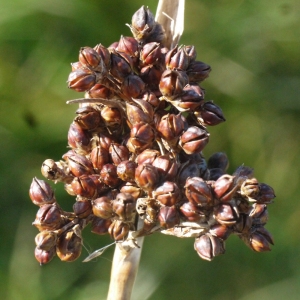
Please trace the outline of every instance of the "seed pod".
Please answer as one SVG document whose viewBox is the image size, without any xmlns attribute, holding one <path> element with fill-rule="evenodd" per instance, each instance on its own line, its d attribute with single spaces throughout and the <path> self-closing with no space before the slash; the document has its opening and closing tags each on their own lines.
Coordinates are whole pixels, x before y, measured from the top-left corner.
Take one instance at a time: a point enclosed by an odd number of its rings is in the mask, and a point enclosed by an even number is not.
<svg viewBox="0 0 300 300">
<path fill-rule="evenodd" d="M 135 125 L 131 128 L 130 137 L 127 143 L 127 146 L 130 152 L 136 153 L 140 153 L 141 152 L 147 148 L 151 147 L 155 137 L 155 133 L 153 128 L 149 124 L 141 122 Z"/>
<path fill-rule="evenodd" d="M 168 206 L 172 206 L 174 205 L 181 200 L 181 196 L 180 191 L 176 183 L 168 181 L 165 181 L 163 184 L 156 188 L 153 192 L 153 198 L 157 200 L 162 204 Z"/>
<path fill-rule="evenodd" d="M 89 148 L 91 137 L 88 131 L 83 129 L 77 122 L 73 122 L 70 126 L 68 133 L 68 145 L 72 148 L 77 148 L 85 152 L 86 151 L 88 151 L 90 147 Z"/>
<path fill-rule="evenodd" d="M 115 53 L 111 53 L 111 57 L 110 74 L 117 80 L 121 83 L 124 81 L 126 77 L 130 75 L 132 73 L 132 69 L 130 64 L 122 57 L 124 57 L 124 53 L 122 56 L 121 53 L 113 52 Z"/>
<path fill-rule="evenodd" d="M 165 70 L 162 75 L 160 81 L 159 85 L 159 89 L 163 96 L 164 96 L 168 99 L 174 99 L 183 93 L 183 89 L 188 83 L 188 78 L 185 72 L 174 70 Z"/>
<path fill-rule="evenodd" d="M 91 201 L 84 199 L 80 199 L 75 202 L 73 206 L 73 210 L 76 216 L 79 218 L 83 219 L 89 216 L 92 212 L 92 206 Z"/>
<path fill-rule="evenodd" d="M 194 62 L 197 56 L 197 53 L 194 46 L 193 45 L 189 45 L 187 46 L 183 46 L 185 47 L 185 51 L 189 59 L 189 64 L 193 62 L 193 60 Z"/>
<path fill-rule="evenodd" d="M 103 44 L 99 44 L 95 46 L 94 49 L 100 56 L 103 63 L 106 68 L 109 68 L 110 64 L 110 54 L 109 50 L 102 45 Z"/>
<path fill-rule="evenodd" d="M 210 261 L 216 256 L 225 253 L 225 246 L 224 241 L 208 233 L 203 235 L 202 235 L 198 238 L 195 241 L 194 247 L 197 252 L 197 253 L 202 259 Z"/>
<path fill-rule="evenodd" d="M 52 260 L 56 253 L 55 251 L 55 247 L 53 247 L 49 250 L 48 251 L 40 249 L 39 247 L 36 247 L 34 252 L 36 260 L 38 261 L 41 266 L 48 263 Z"/>
<path fill-rule="evenodd" d="M 208 158 L 207 165 L 209 169 L 219 168 L 223 170 L 225 173 L 228 168 L 229 164 L 229 162 L 228 158 L 226 154 L 222 152 L 216 152 L 218 153 L 214 153 L 209 159 Z"/>
<path fill-rule="evenodd" d="M 117 169 L 115 165 L 111 164 L 105 164 L 101 170 L 100 173 L 101 180 L 107 185 L 111 187 L 115 187 L 119 185 L 120 184 L 120 180 L 117 175 Z"/>
<path fill-rule="evenodd" d="M 241 213 L 236 223 L 233 228 L 235 232 L 242 234 L 247 234 L 250 232 L 252 225 L 253 224 L 252 219 L 248 214 L 242 213 Z"/>
<path fill-rule="evenodd" d="M 195 115 L 200 122 L 200 124 L 202 124 L 212 126 L 217 125 L 225 121 L 225 118 L 222 111 L 220 107 L 215 104 L 211 101 L 207 101 L 207 102 L 202 103 L 200 108 L 198 108 L 196 112 L 195 110 Z"/>
<path fill-rule="evenodd" d="M 53 160 L 52 159 L 48 159 L 44 161 L 41 168 L 41 172 L 44 177 L 50 180 L 57 181 L 63 181 L 69 182 L 71 181 L 73 176 L 66 174 L 64 170 L 59 167 L 57 163 Z"/>
<path fill-rule="evenodd" d="M 180 223 L 180 217 L 178 211 L 177 211 L 175 206 L 164 206 L 160 208 L 157 218 L 158 218 L 161 227 L 162 227 L 166 229 L 172 228 L 176 225 Z"/>
<path fill-rule="evenodd" d="M 164 69 L 158 65 L 146 65 L 148 66 L 144 66 L 140 71 L 140 76 L 144 83 L 146 83 L 148 88 L 152 91 L 154 91 L 154 92 L 158 90 L 158 86 L 160 82 L 161 77 L 163 73 Z"/>
<path fill-rule="evenodd" d="M 276 197 L 274 191 L 272 187 L 266 184 L 262 183 L 260 183 L 259 186 L 259 191 L 258 195 L 256 199 L 258 204 L 268 204 L 272 203 L 274 198 Z"/>
<path fill-rule="evenodd" d="M 180 114 L 177 115 L 173 114 L 168 114 L 163 116 L 162 117 L 156 127 L 156 128 L 159 133 L 165 140 L 170 141 L 178 140 L 180 135 L 183 131 L 185 126 L 184 121 Z"/>
<path fill-rule="evenodd" d="M 111 99 L 114 95 L 113 91 L 107 87 L 101 84 L 96 83 L 89 91 L 88 90 L 86 94 L 88 97 L 86 98 L 98 98 L 107 99 Z"/>
<path fill-rule="evenodd" d="M 37 248 L 42 250 L 49 251 L 54 247 L 56 246 L 57 237 L 57 233 L 52 231 L 49 231 L 45 230 L 36 235 L 35 240 L 35 241 Z"/>
<path fill-rule="evenodd" d="M 71 63 L 71 64 L 72 71 L 79 70 L 77 69 L 82 69 L 83 67 L 83 65 L 78 61 L 79 62 Z"/>
<path fill-rule="evenodd" d="M 88 160 L 85 156 L 77 154 L 73 154 L 68 157 L 68 165 L 71 172 L 75 177 L 78 177 L 84 175 L 88 175 L 93 174 L 93 166 L 90 160 Z"/>
<path fill-rule="evenodd" d="M 83 47 L 80 49 L 79 56 L 79 61 L 84 67 L 92 69 L 99 72 L 103 71 L 99 67 L 100 63 L 101 65 L 101 57 L 93 48 L 89 47 Z"/>
<path fill-rule="evenodd" d="M 95 129 L 95 128 L 99 126 L 100 122 L 101 121 L 99 112 L 92 107 L 91 106 L 88 106 L 84 107 L 77 109 L 76 114 L 78 115 L 75 119 L 74 121 L 78 123 L 82 129 L 89 130 Z"/>
<path fill-rule="evenodd" d="M 139 187 L 140 187 L 145 190 L 150 192 L 153 191 L 158 184 L 159 182 L 159 176 L 157 168 L 147 163 L 139 165 L 138 166 L 135 171 L 135 180 Z"/>
<path fill-rule="evenodd" d="M 136 200 L 141 197 L 142 197 L 143 191 L 142 189 L 135 184 L 130 182 L 126 182 L 126 184 L 121 187 L 120 190 L 121 193 L 127 193 L 131 194 L 134 199 Z"/>
<path fill-rule="evenodd" d="M 123 222 L 119 220 L 114 220 L 110 226 L 108 230 L 108 232 L 115 241 L 122 241 L 126 240 L 127 237 L 130 229 L 128 224 Z"/>
<path fill-rule="evenodd" d="M 112 204 L 110 199 L 106 196 L 102 196 L 102 197 L 96 199 L 92 201 L 92 209 L 95 216 L 104 219 L 109 219 L 113 217 L 114 215 Z"/>
<path fill-rule="evenodd" d="M 237 221 L 239 217 L 238 212 L 228 203 L 223 203 L 214 208 L 214 217 L 219 224 L 222 224 L 227 226 L 234 225 Z"/>
<path fill-rule="evenodd" d="M 172 181 L 175 177 L 177 175 L 179 164 L 173 159 L 168 156 L 170 155 L 162 155 L 160 156 L 155 158 L 152 164 L 152 165 L 158 169 L 158 171 L 160 174 L 161 179 L 165 181 Z"/>
<path fill-rule="evenodd" d="M 131 99 L 135 102 L 132 104 L 126 103 L 126 110 L 128 121 L 133 125 L 135 125 L 142 122 L 145 123 L 151 123 L 153 120 L 153 116 L 154 114 L 152 106 L 144 100 L 140 99 Z"/>
<path fill-rule="evenodd" d="M 132 23 L 130 27 L 131 30 L 134 36 L 137 40 L 144 40 L 154 31 L 155 25 L 155 21 L 154 16 L 150 10 L 144 6 L 143 6 L 137 11 L 136 11 L 132 17 Z"/>
<path fill-rule="evenodd" d="M 159 43 L 155 42 L 144 44 L 140 52 L 140 61 L 142 66 L 148 65 L 152 65 L 158 62 L 161 58 L 161 48 Z"/>
<path fill-rule="evenodd" d="M 39 231 L 50 230 L 54 230 L 60 228 L 63 222 L 62 216 L 62 211 L 57 205 L 53 204 L 46 204 L 42 206 L 41 206 L 36 215 L 35 221 L 32 224 L 36 227 L 37 227 Z"/>
<path fill-rule="evenodd" d="M 202 173 L 202 169 L 193 161 L 191 160 L 181 165 L 177 176 L 178 180 L 177 182 L 180 187 L 184 187 L 186 183 L 186 180 L 190 177 L 201 177 Z"/>
<path fill-rule="evenodd" d="M 147 149 L 142 152 L 136 157 L 136 162 L 138 165 L 145 164 L 145 163 L 152 164 L 156 158 L 160 156 L 160 152 L 156 150 L 152 149 Z"/>
<path fill-rule="evenodd" d="M 91 224 L 91 232 L 99 235 L 103 235 L 107 233 L 108 233 L 108 229 L 112 222 L 110 219 L 104 219 L 96 217 L 94 217 Z"/>
<path fill-rule="evenodd" d="M 84 197 L 89 198 L 91 199 L 95 197 L 97 193 L 97 188 L 94 182 L 94 181 L 91 177 L 84 175 L 83 176 L 77 177 L 74 178 L 71 184 L 71 186 L 75 194 Z"/>
<path fill-rule="evenodd" d="M 125 160 L 121 162 L 120 162 L 117 167 L 117 171 L 118 177 L 124 181 L 134 181 L 135 175 L 135 171 L 137 164 L 134 162 L 129 160 Z"/>
<path fill-rule="evenodd" d="M 184 151 L 185 153 L 189 154 L 200 153 L 208 143 L 209 141 L 209 135 L 207 131 L 198 127 L 194 126 L 190 126 L 180 137 L 180 139 L 179 144 Z"/>
<path fill-rule="evenodd" d="M 268 216 L 267 204 L 262 204 L 254 203 L 253 207 L 249 214 L 249 218 L 250 216 L 253 220 L 253 223 L 257 225 L 265 225 L 267 222 L 269 217 Z"/>
<path fill-rule="evenodd" d="M 68 81 L 68 88 L 73 89 L 78 92 L 83 92 L 88 90 L 93 87 L 96 83 L 96 78 L 95 74 L 91 71 L 87 69 L 77 69 L 69 74 Z"/>
<path fill-rule="evenodd" d="M 142 94 L 140 99 L 145 101 L 150 104 L 153 108 L 157 108 L 161 103 L 161 102 L 153 92 L 148 91 L 144 91 Z"/>
<path fill-rule="evenodd" d="M 100 146 L 96 146 L 91 152 L 90 157 L 93 167 L 98 170 L 101 170 L 104 165 L 108 163 L 109 163 L 109 155 L 108 151 L 104 148 Z"/>
<path fill-rule="evenodd" d="M 214 225 L 210 227 L 209 233 L 218 238 L 223 240 L 224 242 L 227 239 L 232 232 L 232 230 L 231 228 L 224 225 L 218 224 L 214 224 Z"/>
<path fill-rule="evenodd" d="M 129 75 L 125 78 L 124 79 L 121 86 L 121 92 L 125 97 L 132 98 L 137 98 L 141 95 L 145 88 L 145 84 L 142 79 L 138 76 L 136 75 L 131 74 L 133 75 Z"/>
<path fill-rule="evenodd" d="M 96 192 L 94 197 L 98 197 L 106 193 L 110 190 L 110 187 L 101 181 L 101 178 L 99 174 L 91 174 L 93 175 L 89 175 L 89 176 L 93 181 L 96 187 Z"/>
<path fill-rule="evenodd" d="M 198 177 L 194 177 L 187 179 L 185 186 L 184 185 L 185 190 L 185 194 L 187 198 L 192 204 L 204 207 L 212 206 L 214 204 L 213 201 L 212 193 L 211 188 L 202 178 Z"/>
<path fill-rule="evenodd" d="M 114 213 L 118 216 L 120 220 L 126 221 L 130 221 L 134 215 L 134 214 L 136 210 L 136 202 L 132 195 L 128 193 L 119 193 L 116 197 L 116 199 L 112 201 L 112 206 Z"/>
<path fill-rule="evenodd" d="M 226 174 L 222 176 L 214 183 L 214 193 L 218 199 L 219 199 L 224 202 L 226 202 L 230 201 L 236 192 L 236 191 L 238 187 L 235 183 L 235 177 L 227 174 Z"/>
<path fill-rule="evenodd" d="M 185 46 L 183 46 L 178 49 L 178 46 L 175 46 L 174 48 L 169 51 L 166 55 L 165 60 L 165 62 L 167 69 L 174 70 L 174 69 L 179 70 L 185 71 L 188 67 L 189 65 L 190 59 L 187 53 L 186 52 Z"/>
<path fill-rule="evenodd" d="M 93 148 L 99 146 L 103 148 L 108 151 L 110 146 L 113 141 L 113 137 L 107 134 L 102 133 L 98 133 L 93 135 Z"/>
<path fill-rule="evenodd" d="M 81 231 L 79 225 L 75 225 L 72 229 L 65 232 L 59 237 L 56 249 L 56 253 L 60 260 L 68 262 L 71 262 L 75 260 L 80 256 L 82 248 L 82 244 Z"/>
<path fill-rule="evenodd" d="M 128 55 L 133 59 L 134 64 L 137 63 L 138 59 L 139 51 L 139 45 L 137 41 L 137 40 L 132 37 L 121 36 L 117 46 L 116 49 L 119 52 L 124 52 Z"/>
<path fill-rule="evenodd" d="M 188 68 L 187 71 L 186 71 L 189 78 L 189 82 L 200 82 L 204 80 L 208 77 L 211 70 L 211 67 L 203 62 L 199 61 L 195 61 L 190 63 Z"/>
<path fill-rule="evenodd" d="M 101 110 L 100 114 L 106 126 L 111 126 L 118 125 L 122 124 L 122 115 L 119 109 L 115 107 L 112 107 L 104 106 Z"/>
<path fill-rule="evenodd" d="M 129 159 L 129 152 L 126 146 L 121 145 L 116 143 L 111 143 L 109 150 L 109 153 L 114 164 L 117 165 L 121 163 L 121 162 Z"/>
<path fill-rule="evenodd" d="M 56 202 L 55 196 L 53 190 L 49 184 L 43 180 L 40 180 L 35 177 L 32 181 L 29 191 L 29 195 L 32 201 L 35 205 L 41 206 L 45 204 L 51 204 Z"/>
<path fill-rule="evenodd" d="M 197 222 L 202 223 L 206 222 L 206 218 L 207 219 L 203 210 L 203 209 L 196 205 L 190 202 L 186 202 L 180 206 L 180 211 L 183 216 L 187 219 L 187 221 L 193 222 Z"/>
</svg>

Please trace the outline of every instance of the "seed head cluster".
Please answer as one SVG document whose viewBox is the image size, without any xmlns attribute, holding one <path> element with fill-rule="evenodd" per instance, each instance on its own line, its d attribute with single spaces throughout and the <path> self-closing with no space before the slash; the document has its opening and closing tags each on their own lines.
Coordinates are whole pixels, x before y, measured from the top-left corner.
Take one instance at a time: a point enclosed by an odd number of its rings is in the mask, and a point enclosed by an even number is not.
<svg viewBox="0 0 300 300">
<path fill-rule="evenodd" d="M 267 205 L 271 203 L 275 196 L 272 187 L 255 179 L 252 168 L 241 166 L 232 174 L 227 174 L 228 159 L 225 153 L 217 152 L 206 160 L 201 152 L 210 140 L 207 126 L 214 126 L 225 121 L 221 108 L 212 101 L 204 101 L 205 91 L 199 84 L 208 77 L 211 70 L 210 66 L 199 60 L 194 46 L 176 46 L 169 49 L 163 44 L 164 30 L 155 20 L 149 9 L 143 6 L 133 15 L 130 27 L 133 37 L 121 36 L 120 40 L 107 48 L 101 44 L 80 49 L 78 62 L 73 63 L 67 86 L 78 92 L 85 92 L 84 98 L 69 101 L 80 105 L 68 131 L 68 145 L 70 149 L 59 161 L 48 159 L 43 162 L 41 172 L 46 179 L 63 184 L 67 193 L 75 197 L 73 212 L 65 212 L 58 203 L 52 188 L 47 181 L 34 178 L 30 187 L 30 198 L 39 208 L 33 225 L 40 231 L 36 238 L 35 256 L 40 264 L 46 264 L 56 255 L 63 261 L 73 261 L 80 256 L 83 242 L 82 231 L 89 223 L 92 232 L 99 235 L 109 234 L 115 242 L 136 247 L 136 238 L 158 232 L 179 237 L 195 238 L 194 247 L 200 258 L 211 260 L 216 256 L 225 252 L 225 241 L 231 235 L 236 235 L 253 250 L 259 252 L 268 251 L 273 241 L 271 234 L 264 227 L 268 219 Z"/>
</svg>

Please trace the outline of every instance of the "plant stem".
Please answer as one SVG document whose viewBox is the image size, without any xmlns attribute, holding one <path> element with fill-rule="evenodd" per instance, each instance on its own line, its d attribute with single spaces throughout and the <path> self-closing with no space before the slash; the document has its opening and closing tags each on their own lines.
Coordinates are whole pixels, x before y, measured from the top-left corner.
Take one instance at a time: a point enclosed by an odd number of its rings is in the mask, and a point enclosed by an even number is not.
<svg viewBox="0 0 300 300">
<path fill-rule="evenodd" d="M 109 290 L 107 300 L 130 300 L 133 287 L 136 276 L 138 269 L 142 248 L 144 237 L 136 238 L 139 248 L 131 248 L 128 250 L 123 248 L 120 244 L 116 244 L 113 260 Z"/>
</svg>

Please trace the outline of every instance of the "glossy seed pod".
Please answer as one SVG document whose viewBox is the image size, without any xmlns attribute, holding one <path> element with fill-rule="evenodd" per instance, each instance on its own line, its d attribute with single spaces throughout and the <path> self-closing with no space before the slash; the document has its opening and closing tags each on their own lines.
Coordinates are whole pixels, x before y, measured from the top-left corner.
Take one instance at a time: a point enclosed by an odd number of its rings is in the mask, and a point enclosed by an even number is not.
<svg viewBox="0 0 300 300">
<path fill-rule="evenodd" d="M 137 166 L 138 165 L 134 162 L 129 160 L 125 160 L 120 163 L 119 163 L 117 167 L 117 171 L 118 177 L 122 180 L 126 182 L 127 181 L 133 182 L 135 178 L 135 170 Z"/>
<path fill-rule="evenodd" d="M 112 207 L 114 212 L 118 217 L 119 219 L 124 221 L 128 221 L 132 220 L 136 210 L 136 201 L 131 194 L 127 193 L 119 193 L 116 197 L 112 202 Z"/>
<path fill-rule="evenodd" d="M 160 202 L 162 205 L 171 206 L 175 205 L 175 204 L 181 200 L 181 194 L 179 189 L 175 182 L 165 181 L 153 191 L 153 198 Z"/>
<path fill-rule="evenodd" d="M 180 222 L 180 217 L 178 212 L 175 206 L 164 206 L 160 208 L 160 209 L 157 217 L 161 227 L 162 227 L 166 229 L 172 228 Z"/>
<path fill-rule="evenodd" d="M 114 220 L 110 226 L 109 227 L 108 232 L 115 241 L 122 241 L 126 240 L 127 237 L 130 229 L 129 225 L 120 220 Z"/>
<path fill-rule="evenodd" d="M 259 191 L 258 195 L 256 199 L 258 204 L 268 204 L 272 203 L 274 198 L 276 197 L 275 194 L 274 189 L 270 186 L 266 184 L 262 183 L 260 183 L 259 186 Z"/>
<path fill-rule="evenodd" d="M 148 65 L 152 65 L 157 63 L 161 58 L 161 47 L 159 43 L 155 42 L 144 44 L 140 52 L 140 64 L 143 66 Z"/>
<path fill-rule="evenodd" d="M 84 199 L 78 199 L 73 205 L 73 210 L 76 216 L 81 219 L 88 217 L 92 212 L 92 206 L 91 201 Z"/>
<path fill-rule="evenodd" d="M 198 177 L 194 177 L 187 179 L 185 186 L 184 185 L 185 190 L 185 194 L 188 200 L 193 204 L 202 207 L 206 207 L 211 206 L 214 204 L 212 192 L 211 188 L 202 178 Z"/>
<path fill-rule="evenodd" d="M 56 247 L 52 247 L 49 251 L 41 249 L 38 247 L 36 247 L 35 250 L 34 254 L 36 259 L 39 263 L 41 266 L 48 263 L 52 260 L 56 253 L 55 248 Z"/>
<path fill-rule="evenodd" d="M 152 164 L 156 158 L 160 156 L 160 152 L 156 150 L 152 149 L 146 149 L 137 156 L 135 162 L 139 165 L 146 163 Z"/>
<path fill-rule="evenodd" d="M 173 181 L 176 176 L 178 171 L 179 165 L 175 160 L 168 155 L 161 155 L 157 157 L 156 157 L 152 163 L 153 166 L 157 168 L 160 175 L 160 178 L 164 181 Z"/>
<path fill-rule="evenodd" d="M 104 165 L 110 162 L 109 153 L 106 149 L 100 146 L 98 146 L 94 148 L 93 149 L 91 152 L 90 157 L 93 167 L 97 170 L 101 170 Z"/>
<path fill-rule="evenodd" d="M 111 200 L 107 196 L 103 196 L 101 197 L 96 199 L 92 201 L 92 210 L 95 216 L 104 219 L 108 219 L 112 218 L 115 214 L 114 214 L 112 205 Z"/>
<path fill-rule="evenodd" d="M 214 217 L 219 224 L 222 224 L 228 226 L 233 225 L 237 222 L 239 218 L 239 214 L 238 213 L 230 204 L 226 203 L 223 203 L 214 208 L 214 212 L 213 213 Z"/>
<path fill-rule="evenodd" d="M 76 112 L 77 116 L 74 120 L 76 122 L 80 125 L 83 129 L 90 130 L 94 129 L 100 125 L 100 120 L 101 122 L 99 111 L 90 106 L 86 106 L 86 107 L 79 108 Z"/>
<path fill-rule="evenodd" d="M 178 115 L 172 114 L 168 114 L 163 116 L 162 117 L 156 127 L 156 128 L 158 132 L 161 137 L 168 141 L 171 141 L 178 140 L 180 135 L 181 135 L 185 127 L 184 119 L 182 118 L 181 114 L 176 114 Z"/>
<path fill-rule="evenodd" d="M 102 181 L 103 182 L 110 187 L 116 187 L 120 184 L 120 180 L 117 175 L 117 168 L 115 165 L 111 164 L 105 164 L 101 170 L 100 172 L 100 176 Z"/>
<path fill-rule="evenodd" d="M 124 79 L 121 86 L 121 92 L 125 97 L 132 98 L 137 98 L 141 95 L 145 88 L 145 84 L 142 79 L 139 76 L 132 74 L 130 75 L 129 75 L 125 78 Z"/>
<path fill-rule="evenodd" d="M 101 72 L 101 65 L 99 69 L 99 66 L 101 62 L 101 57 L 93 48 L 89 47 L 82 47 L 79 52 L 79 61 L 84 67 L 92 69 Z"/>
<path fill-rule="evenodd" d="M 202 259 L 210 261 L 216 256 L 225 253 L 225 246 L 224 241 L 208 233 L 203 235 L 202 235 L 198 238 L 195 240 L 194 247 L 197 252 L 197 253 Z"/>
<path fill-rule="evenodd" d="M 75 154 L 68 156 L 67 162 L 68 160 L 68 166 L 72 174 L 76 177 L 78 177 L 84 175 L 89 175 L 94 173 L 93 168 L 92 162 L 84 156 L 79 154 L 76 154 L 75 152 Z"/>
<path fill-rule="evenodd" d="M 86 92 L 87 98 L 95 98 L 110 99 L 114 96 L 114 92 L 106 86 L 96 83 L 90 90 Z"/>
<path fill-rule="evenodd" d="M 90 142 L 91 138 L 90 133 L 86 130 L 83 129 L 77 122 L 73 122 L 70 126 L 68 133 L 68 144 L 71 148 L 75 148 L 79 149 L 83 151 L 88 151 L 90 148 Z"/>
<path fill-rule="evenodd" d="M 241 213 L 233 228 L 235 232 L 242 234 L 248 234 L 250 231 L 253 223 L 253 219 L 247 214 L 243 213 Z"/>
<path fill-rule="evenodd" d="M 225 121 L 225 118 L 221 109 L 221 108 L 211 101 L 208 101 L 201 104 L 200 109 L 195 110 L 195 116 L 199 119 L 201 123 L 205 125 L 214 126 L 219 124 Z"/>
<path fill-rule="evenodd" d="M 166 55 L 165 60 L 165 62 L 167 69 L 175 70 L 174 69 L 178 70 L 182 70 L 184 71 L 188 68 L 190 60 L 190 59 L 186 51 L 185 46 L 178 48 L 178 46 L 175 46 L 174 48 L 169 51 Z"/>
<path fill-rule="evenodd" d="M 223 202 L 227 202 L 231 200 L 234 195 L 235 194 L 238 187 L 235 183 L 235 177 L 227 174 L 226 174 L 222 176 L 215 181 L 214 186 L 214 192 L 215 196 Z"/>
<path fill-rule="evenodd" d="M 96 78 L 95 74 L 91 71 L 87 69 L 77 69 L 69 74 L 68 81 L 68 87 L 78 92 L 83 92 L 88 90 L 93 87 L 96 83 Z"/>
<path fill-rule="evenodd" d="M 134 183 L 130 182 L 126 182 L 126 184 L 122 185 L 120 189 L 120 192 L 124 193 L 128 193 L 132 195 L 132 197 L 136 200 L 141 197 L 142 197 L 143 193 L 143 190 Z"/>
<path fill-rule="evenodd" d="M 135 65 L 137 63 L 139 54 L 139 45 L 137 40 L 132 37 L 125 36 L 121 36 L 117 46 L 116 49 L 119 52 L 124 52 L 132 58 Z"/>
<path fill-rule="evenodd" d="M 207 64 L 203 62 L 199 61 L 195 61 L 190 63 L 188 68 L 187 70 L 187 74 L 189 78 L 189 82 L 200 82 L 204 80 L 208 77 L 211 70 L 211 67 Z"/>
<path fill-rule="evenodd" d="M 228 238 L 233 231 L 230 227 L 220 224 L 215 224 L 210 227 L 209 233 L 224 241 Z"/>
<path fill-rule="evenodd" d="M 56 202 L 55 196 L 53 190 L 49 184 L 43 180 L 40 180 L 35 177 L 32 181 L 29 191 L 29 195 L 32 201 L 35 205 L 41 206 L 45 204 L 51 204 Z"/>
<path fill-rule="evenodd" d="M 157 168 L 156 168 L 150 164 L 145 163 L 145 164 L 138 165 L 135 171 L 135 180 L 138 185 L 138 186 L 147 191 L 152 191 L 155 189 L 159 182 L 159 174 Z"/>
<path fill-rule="evenodd" d="M 197 222 L 202 223 L 206 222 L 207 220 L 206 216 L 202 208 L 190 202 L 184 202 L 180 207 L 180 212 L 184 217 L 187 221 L 193 222 Z"/>
<path fill-rule="evenodd" d="M 249 218 L 250 216 L 253 220 L 253 223 L 256 224 L 261 225 L 265 225 L 269 219 L 267 206 L 266 204 L 262 204 L 254 203 L 252 209 L 249 214 Z"/>
<path fill-rule="evenodd" d="M 45 230 L 36 235 L 35 239 L 36 247 L 42 250 L 50 251 L 51 249 L 52 248 L 56 246 L 57 238 L 57 233 L 52 231 Z"/>
<path fill-rule="evenodd" d="M 108 49 L 101 44 L 97 44 L 94 48 L 95 51 L 100 55 L 101 59 L 103 62 L 105 67 L 108 68 L 109 68 L 110 64 L 110 53 Z"/>
<path fill-rule="evenodd" d="M 127 147 L 116 143 L 111 143 L 109 150 L 109 153 L 112 160 L 115 165 L 119 165 L 122 161 L 125 161 L 129 159 L 129 151 Z"/>
<path fill-rule="evenodd" d="M 112 222 L 110 219 L 104 219 L 96 217 L 94 217 L 91 224 L 91 232 L 99 235 L 103 235 L 108 233 L 108 229 L 110 226 Z"/>
</svg>

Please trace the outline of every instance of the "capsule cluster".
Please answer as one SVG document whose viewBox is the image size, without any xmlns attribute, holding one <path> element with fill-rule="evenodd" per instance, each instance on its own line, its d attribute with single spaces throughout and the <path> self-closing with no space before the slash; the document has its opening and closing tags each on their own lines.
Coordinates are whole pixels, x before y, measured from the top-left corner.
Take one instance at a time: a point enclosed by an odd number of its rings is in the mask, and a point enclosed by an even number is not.
<svg viewBox="0 0 300 300">
<path fill-rule="evenodd" d="M 155 21 L 152 13 L 143 6 L 133 15 L 130 27 L 133 37 L 124 37 L 107 48 L 100 44 L 93 47 L 84 47 L 80 49 L 78 62 L 73 63 L 67 86 L 78 92 L 85 92 L 85 97 L 71 102 L 81 104 L 68 131 L 68 145 L 70 149 L 59 161 L 48 159 L 43 162 L 41 172 L 46 179 L 63 183 L 66 191 L 76 199 L 72 212 L 65 212 L 57 202 L 52 188 L 46 181 L 34 178 L 29 191 L 31 201 L 40 207 L 33 223 L 40 232 L 36 237 L 35 257 L 42 264 L 48 263 L 56 254 L 63 261 L 72 261 L 80 257 L 82 246 L 82 230 L 90 223 L 92 232 L 100 235 L 108 233 L 115 242 L 136 245 L 135 238 L 159 232 L 180 237 L 195 237 L 194 248 L 202 259 L 209 260 L 225 252 L 225 240 L 232 234 L 236 234 L 253 250 L 259 252 L 268 251 L 273 241 L 271 234 L 264 227 L 268 219 L 267 205 L 275 198 L 273 188 L 254 179 L 252 169 L 242 166 L 231 175 L 227 174 L 228 162 L 227 155 L 218 151 L 206 161 L 201 152 L 210 140 L 207 128 L 225 121 L 221 108 L 212 101 L 204 101 L 205 90 L 199 84 L 207 78 L 211 70 L 210 66 L 196 59 L 197 54 L 194 46 L 176 46 L 169 49 L 163 44 L 164 32 L 162 26 Z"/>
</svg>

